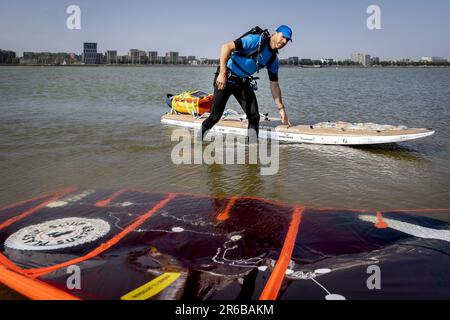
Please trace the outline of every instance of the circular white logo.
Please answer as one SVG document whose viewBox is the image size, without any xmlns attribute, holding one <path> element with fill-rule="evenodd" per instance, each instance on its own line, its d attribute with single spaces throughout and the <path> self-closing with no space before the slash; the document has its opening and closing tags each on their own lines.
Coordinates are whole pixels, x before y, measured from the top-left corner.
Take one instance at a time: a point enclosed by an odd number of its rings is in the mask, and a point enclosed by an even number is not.
<svg viewBox="0 0 450 320">
<path fill-rule="evenodd" d="M 110 226 L 108 222 L 100 219 L 72 218 L 66 218 L 49 221 L 39 224 L 26 227 L 18 231 L 5 240 L 5 247 L 18 250 L 46 251 L 72 247 L 96 241 L 110 231 Z"/>
</svg>

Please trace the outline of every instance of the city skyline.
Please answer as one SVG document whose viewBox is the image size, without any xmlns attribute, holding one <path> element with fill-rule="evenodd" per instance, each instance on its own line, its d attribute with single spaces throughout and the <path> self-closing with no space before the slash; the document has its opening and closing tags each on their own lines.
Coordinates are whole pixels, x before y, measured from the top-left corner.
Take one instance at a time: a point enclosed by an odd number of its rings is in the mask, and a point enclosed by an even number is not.
<svg viewBox="0 0 450 320">
<path fill-rule="evenodd" d="M 364 58 L 355 58 L 355 55 L 359 55 L 366 56 L 366 59 L 375 58 L 384 61 L 419 61 L 424 60 L 430 62 L 435 59 L 438 60 L 443 60 L 450 61 L 447 57 L 442 57 L 435 55 L 423 55 L 419 57 L 400 57 L 397 59 L 386 59 L 383 57 L 377 57 L 369 53 L 355 52 L 350 52 L 348 56 L 341 59 L 327 55 L 322 55 L 319 57 L 301 57 L 297 55 L 293 55 L 288 57 L 280 57 L 280 60 L 288 60 L 292 58 L 300 58 L 316 60 L 355 61 L 360 61 L 362 65 L 368 64 L 360 60 Z M 98 42 L 94 42 L 96 53 L 103 55 L 106 59 L 107 54 L 113 52 L 116 57 L 123 57 L 133 55 L 132 52 L 139 53 L 139 52 L 147 56 L 150 54 L 155 55 L 156 58 L 163 58 L 169 54 L 174 53 L 181 58 L 185 58 L 189 60 L 195 59 L 199 60 L 204 59 L 215 60 L 220 58 L 218 57 L 214 57 L 198 56 L 182 53 L 172 50 L 162 53 L 161 51 L 153 50 L 143 50 L 136 48 L 128 49 L 126 53 L 122 54 L 117 50 L 113 48 L 103 51 L 97 50 Z M 90 43 L 84 42 L 80 51 L 76 52 L 66 52 L 62 51 L 52 52 L 47 50 L 38 52 L 34 51 L 24 51 L 22 55 L 20 55 L 13 50 L 12 51 L 16 54 L 17 58 L 25 58 L 27 54 L 42 54 L 46 53 L 55 54 L 74 54 L 79 56 L 83 55 L 84 50 L 83 46 Z M 0 50 L 8 51 L 10 49 L 0 48 Z"/>
<path fill-rule="evenodd" d="M 97 43 L 83 43 L 83 51 L 81 55 L 61 52 L 56 53 L 46 52 L 24 52 L 22 57 L 17 56 L 15 52 L 0 49 L 0 64 L 45 65 L 88 64 L 86 65 L 99 64 L 183 64 L 195 65 L 208 64 L 219 64 L 219 59 L 200 58 L 195 56 L 183 56 L 174 51 L 166 52 L 165 55 L 160 56 L 157 51 L 145 51 L 137 49 L 129 49 L 128 55 L 118 55 L 117 50 L 108 50 L 103 53 L 97 51 Z M 342 60 L 331 58 L 300 58 L 297 56 L 292 56 L 285 59 L 280 59 L 280 64 L 297 65 L 318 65 L 322 66 L 341 65 L 381 66 L 395 65 L 400 66 L 405 65 L 443 65 L 448 66 L 450 63 L 450 59 L 434 56 L 424 56 L 419 59 L 414 59 L 404 58 L 400 60 L 384 60 L 366 53 L 352 53 L 351 58 Z"/>
<path fill-rule="evenodd" d="M 43 0 L 38 3 L 30 2 L 18 4 L 12 1 L 2 1 L 0 25 L 4 30 L 13 26 L 12 31 L 0 35 L 0 47 L 18 52 L 69 52 L 80 53 L 80 42 L 98 42 L 98 53 L 116 49 L 119 55 L 126 55 L 129 48 L 162 52 L 177 51 L 184 55 L 194 55 L 198 57 L 218 58 L 221 44 L 236 38 L 254 25 L 268 27 L 272 32 L 279 24 L 288 23 L 294 30 L 294 42 L 280 52 L 280 58 L 285 59 L 292 56 L 323 58 L 348 59 L 353 52 L 368 52 L 372 55 L 394 60 L 403 58 L 418 59 L 423 56 L 438 56 L 450 58 L 450 44 L 441 40 L 450 37 L 450 23 L 446 17 L 450 4 L 444 1 L 436 0 L 425 3 L 414 1 L 399 1 L 392 3 L 385 1 L 375 1 L 381 10 L 381 30 L 369 30 L 366 25 L 367 16 L 366 9 L 374 1 L 350 0 L 338 4 L 329 0 L 319 3 L 286 1 L 276 14 L 273 8 L 232 2 L 226 5 L 203 0 L 195 0 L 188 2 L 173 1 L 170 8 L 166 5 L 135 0 L 124 7 L 114 0 L 96 2 Z M 81 7 L 81 30 L 68 30 L 66 26 L 67 15 L 66 10 L 71 3 Z M 230 8 L 240 8 L 233 13 L 233 24 L 229 22 Z M 221 12 L 228 13 L 224 17 Z"/>
</svg>

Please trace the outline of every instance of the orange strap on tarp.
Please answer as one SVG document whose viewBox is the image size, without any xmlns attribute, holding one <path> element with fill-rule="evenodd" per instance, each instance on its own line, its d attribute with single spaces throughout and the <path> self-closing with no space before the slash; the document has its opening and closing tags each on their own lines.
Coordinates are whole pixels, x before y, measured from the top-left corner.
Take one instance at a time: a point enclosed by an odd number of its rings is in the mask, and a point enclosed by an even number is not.
<svg viewBox="0 0 450 320">
<path fill-rule="evenodd" d="M 17 215 L 11 218 L 0 224 L 0 230 L 5 228 L 20 220 L 21 220 L 26 217 L 43 208 L 50 203 L 66 195 L 75 191 L 76 189 L 71 187 L 63 190 L 55 194 L 53 197 L 48 200 Z"/>
<path fill-rule="evenodd" d="M 218 214 L 216 218 L 217 220 L 222 222 L 228 220 L 230 215 L 230 212 L 232 208 L 236 202 L 238 198 L 238 197 L 235 196 L 231 198 L 227 204 L 226 208 L 219 214 Z"/>
<path fill-rule="evenodd" d="M 16 272 L 24 274 L 23 273 L 24 270 L 20 268 L 20 267 L 15 264 L 5 256 L 1 253 L 0 254 L 0 265 L 2 265 Z"/>
<path fill-rule="evenodd" d="M 36 300 L 81 300 L 75 296 L 54 287 L 42 281 L 35 279 L 31 279 L 25 276 L 10 270 L 4 266 L 0 265 L 0 282 L 12 289 L 31 299 Z"/>
<path fill-rule="evenodd" d="M 260 296 L 259 300 L 276 300 L 283 280 L 291 259 L 300 224 L 301 222 L 301 218 L 304 208 L 300 208 L 296 207 L 292 215 L 292 219 L 284 242 L 283 247 L 274 269 L 261 295 Z"/>
<path fill-rule="evenodd" d="M 82 262 L 95 257 L 110 248 L 116 244 L 127 235 L 142 224 L 156 212 L 161 209 L 176 197 L 176 194 L 170 194 L 162 200 L 150 210 L 141 216 L 115 236 L 95 249 L 89 253 L 81 257 L 74 259 L 55 265 L 49 267 L 39 268 L 24 270 L 26 274 L 34 278 L 41 276 L 62 268 Z"/>
<path fill-rule="evenodd" d="M 377 223 L 375 225 L 376 228 L 380 229 L 384 229 L 388 227 L 388 225 L 383 219 L 383 217 L 382 212 L 377 212 Z"/>
<path fill-rule="evenodd" d="M 127 190 L 121 190 L 114 192 L 111 196 L 103 200 L 98 201 L 96 204 L 97 207 L 104 207 L 108 205 L 115 199 L 126 191 Z"/>
<path fill-rule="evenodd" d="M 43 194 L 30 199 L 25 200 L 8 205 L 2 208 L 0 208 L 0 212 L 1 211 L 13 208 L 30 202 L 39 200 L 44 198 L 49 197 L 55 194 L 56 193 L 51 193 L 47 194 Z"/>
</svg>

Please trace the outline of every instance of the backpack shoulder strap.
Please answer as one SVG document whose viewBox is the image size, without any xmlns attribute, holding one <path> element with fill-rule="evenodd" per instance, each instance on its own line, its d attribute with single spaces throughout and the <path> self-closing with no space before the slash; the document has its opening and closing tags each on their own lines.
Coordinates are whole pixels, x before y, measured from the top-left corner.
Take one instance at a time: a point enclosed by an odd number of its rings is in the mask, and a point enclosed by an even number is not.
<svg viewBox="0 0 450 320">
<path fill-rule="evenodd" d="M 272 54 L 271 58 L 268 61 L 266 65 L 267 66 L 268 66 L 275 62 L 275 61 L 277 57 L 277 51 L 274 51 Z"/>
<path fill-rule="evenodd" d="M 259 34 L 261 37 L 261 42 L 258 46 L 258 48 L 254 51 L 249 53 L 235 52 L 238 55 L 242 57 L 249 58 L 255 58 L 262 52 L 269 42 L 270 36 L 268 30 L 261 30 L 261 33 Z M 254 33 L 249 33 L 246 35 L 252 34 L 256 34 Z"/>
<path fill-rule="evenodd" d="M 239 37 L 238 39 L 241 39 L 248 35 L 253 34 L 261 34 L 265 31 L 258 26 L 256 26 L 244 34 Z"/>
</svg>

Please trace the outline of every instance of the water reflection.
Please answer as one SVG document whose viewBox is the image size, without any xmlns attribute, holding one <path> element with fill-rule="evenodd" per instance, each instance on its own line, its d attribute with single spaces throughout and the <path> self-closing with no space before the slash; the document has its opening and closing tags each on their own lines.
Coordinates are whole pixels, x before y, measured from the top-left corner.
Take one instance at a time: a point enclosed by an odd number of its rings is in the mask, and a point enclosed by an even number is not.
<svg viewBox="0 0 450 320">
<path fill-rule="evenodd" d="M 300 145 L 280 145 L 279 172 L 272 176 L 261 176 L 261 165 L 174 165 L 169 157 L 174 144 L 170 140 L 172 128 L 160 125 L 160 116 L 168 110 L 164 102 L 165 93 L 196 89 L 210 90 L 213 68 L 4 68 L 0 75 L 0 107 L 2 114 L 0 121 L 0 176 L 3 182 L 0 192 L 0 202 L 4 204 L 71 185 L 88 188 L 135 187 L 157 191 L 231 195 L 243 194 L 314 206 L 353 207 L 373 209 L 380 208 L 449 206 L 448 196 L 450 192 L 449 131 L 447 127 L 450 78 L 448 70 L 391 69 L 375 70 L 300 70 L 292 68 L 282 69 L 283 91 L 291 120 L 303 123 L 314 123 L 329 120 L 344 120 L 354 122 L 372 122 L 434 128 L 437 135 L 422 141 L 380 146 L 354 147 Z M 257 94 L 261 113 L 276 114 L 266 74 L 262 73 L 261 86 Z M 228 107 L 241 109 L 233 98 Z"/>
<path fill-rule="evenodd" d="M 230 165 L 224 164 L 213 164 L 207 166 L 206 170 L 207 174 L 207 187 L 208 185 L 210 195 L 227 195 L 234 194 L 240 196 L 246 196 L 258 194 L 261 194 L 263 186 L 263 182 L 261 174 L 261 164 L 255 164 Z"/>
</svg>

